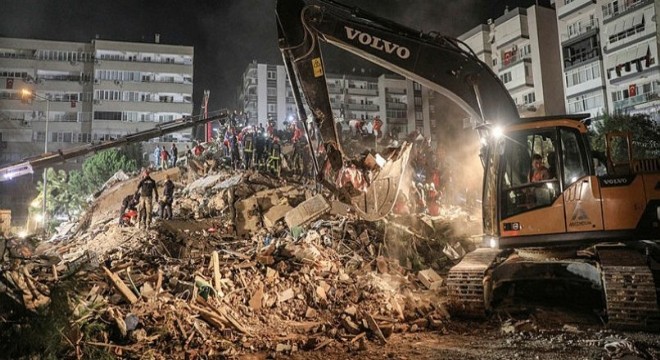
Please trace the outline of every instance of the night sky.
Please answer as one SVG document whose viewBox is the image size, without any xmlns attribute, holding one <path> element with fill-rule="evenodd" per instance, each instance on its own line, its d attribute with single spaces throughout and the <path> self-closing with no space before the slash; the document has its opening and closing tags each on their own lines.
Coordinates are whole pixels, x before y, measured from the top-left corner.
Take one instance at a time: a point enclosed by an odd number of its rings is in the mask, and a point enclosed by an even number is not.
<svg viewBox="0 0 660 360">
<path fill-rule="evenodd" d="M 275 18 L 275 0 L 56 0 L 0 0 L 0 36 L 65 41 L 88 42 L 97 36 L 101 39 L 121 41 L 154 42 L 154 34 L 160 33 L 160 43 L 195 46 L 194 91 L 194 113 L 198 113 L 203 89 L 211 90 L 209 111 L 233 106 L 241 75 L 250 61 L 281 64 L 281 56 L 277 47 L 277 34 Z M 450 36 L 458 36 L 490 18 L 502 16 L 505 8 L 526 7 L 534 4 L 536 0 L 464 0 L 460 1 L 438 0 L 344 0 L 344 3 L 358 7 L 407 26 L 427 32 L 434 31 Z M 334 65 L 326 61 L 328 71 L 345 71 L 345 64 Z M 357 67 L 366 66 L 358 62 Z"/>
</svg>

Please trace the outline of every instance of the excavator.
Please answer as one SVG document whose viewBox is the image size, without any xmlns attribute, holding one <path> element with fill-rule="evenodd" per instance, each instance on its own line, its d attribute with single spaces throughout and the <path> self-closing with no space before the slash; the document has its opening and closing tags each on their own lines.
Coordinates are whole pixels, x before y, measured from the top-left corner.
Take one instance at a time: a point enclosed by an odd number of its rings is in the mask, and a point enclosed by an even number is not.
<svg viewBox="0 0 660 360">
<path fill-rule="evenodd" d="M 448 271 L 446 282 L 452 314 L 483 317 L 493 310 L 493 300 L 499 289 L 519 281 L 569 281 L 598 292 L 609 327 L 660 330 L 659 292 L 660 272 L 660 158 L 640 159 L 635 157 L 633 149 L 634 140 L 629 133 L 607 133 L 606 173 L 597 173 L 589 140 L 587 115 L 572 115 L 520 118 L 514 101 L 496 74 L 459 40 L 435 33 L 423 33 L 359 9 L 331 0 L 278 0 L 276 10 L 279 45 L 295 98 L 299 119 L 307 119 L 308 108 L 314 123 L 306 127 L 316 126 L 318 147 L 309 144 L 311 152 L 320 154 L 314 160 L 318 180 L 365 219 L 373 221 L 389 216 L 400 191 L 411 148 L 405 144 L 391 153 L 377 166 L 365 168 L 367 185 L 356 190 L 350 183 L 340 181 L 347 168 L 355 168 L 361 155 L 344 152 L 344 142 L 331 107 L 320 43 L 324 42 L 349 52 L 414 81 L 449 98 L 470 116 L 483 146 L 479 154 L 483 167 L 482 208 L 483 246 L 470 253 Z M 541 169 L 531 166 L 537 158 L 550 166 Z"/>
</svg>

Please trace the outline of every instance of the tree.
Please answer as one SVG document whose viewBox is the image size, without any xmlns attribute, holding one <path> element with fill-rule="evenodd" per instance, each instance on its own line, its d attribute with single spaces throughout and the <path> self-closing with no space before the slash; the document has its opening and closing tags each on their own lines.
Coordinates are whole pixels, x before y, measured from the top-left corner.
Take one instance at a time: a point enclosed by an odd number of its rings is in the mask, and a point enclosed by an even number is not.
<svg viewBox="0 0 660 360">
<path fill-rule="evenodd" d="M 125 156 L 129 160 L 135 161 L 136 167 L 139 169 L 144 167 L 144 160 L 143 147 L 142 143 L 130 143 L 120 148 L 120 153 Z"/>
<path fill-rule="evenodd" d="M 660 157 L 660 124 L 656 122 L 647 115 L 643 114 L 627 115 L 615 114 L 617 115 L 605 115 L 602 121 L 600 121 L 593 126 L 591 132 L 591 146 L 593 150 L 597 152 L 606 153 L 605 134 L 609 132 L 617 131 L 628 132 L 632 133 L 634 156 L 638 158 L 651 158 Z"/>
<path fill-rule="evenodd" d="M 67 173 L 63 170 L 56 171 L 50 167 L 47 171 L 47 211 L 49 215 L 49 226 L 53 225 L 53 220 L 56 215 L 63 215 L 69 218 L 74 217 L 86 208 L 86 199 L 118 171 L 132 172 L 137 170 L 136 160 L 130 160 L 117 149 L 113 149 L 100 152 L 85 160 L 81 171 L 74 170 Z M 38 195 L 33 203 L 31 211 L 35 213 L 40 213 L 43 199 L 43 182 L 38 182 L 37 187 Z"/>
<path fill-rule="evenodd" d="M 82 171 L 84 179 L 88 182 L 91 189 L 96 189 L 106 182 L 110 177 L 120 170 L 127 172 L 132 172 L 137 170 L 137 165 L 135 160 L 130 160 L 118 150 L 114 149 L 100 152 L 89 158 L 83 163 Z"/>
</svg>

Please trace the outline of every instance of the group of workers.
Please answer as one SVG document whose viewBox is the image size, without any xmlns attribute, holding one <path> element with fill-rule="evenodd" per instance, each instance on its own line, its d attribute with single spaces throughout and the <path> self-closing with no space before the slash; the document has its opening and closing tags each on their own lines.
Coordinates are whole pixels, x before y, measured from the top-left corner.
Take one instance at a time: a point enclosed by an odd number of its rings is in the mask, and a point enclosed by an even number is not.
<svg viewBox="0 0 660 360">
<path fill-rule="evenodd" d="M 159 214 L 160 218 L 165 220 L 172 219 L 172 206 L 174 198 L 174 184 L 169 175 L 165 175 L 165 180 L 163 186 L 163 198 L 159 202 L 159 195 L 156 181 L 150 176 L 149 170 L 144 170 L 142 177 L 138 185 L 135 193 L 127 196 L 123 199 L 121 208 L 119 221 L 120 225 L 134 225 L 137 219 L 140 229 L 150 229 L 153 215 L 153 202 L 159 203 Z"/>
<path fill-rule="evenodd" d="M 170 167 L 175 167 L 177 163 L 178 159 L 178 149 L 175 143 L 172 143 L 169 152 L 164 145 L 162 147 L 158 146 L 154 149 L 155 167 L 157 169 L 166 169 Z"/>
<path fill-rule="evenodd" d="M 226 157 L 230 159 L 231 165 L 234 169 L 259 169 L 267 171 L 279 176 L 282 164 L 282 142 L 291 142 L 295 147 L 294 156 L 296 151 L 301 153 L 305 151 L 306 140 L 305 133 L 301 125 L 295 122 L 287 124 L 283 130 L 277 130 L 271 122 L 266 128 L 261 124 L 255 127 L 251 126 L 246 127 L 240 131 L 234 127 L 228 127 L 222 139 L 222 146 Z"/>
</svg>

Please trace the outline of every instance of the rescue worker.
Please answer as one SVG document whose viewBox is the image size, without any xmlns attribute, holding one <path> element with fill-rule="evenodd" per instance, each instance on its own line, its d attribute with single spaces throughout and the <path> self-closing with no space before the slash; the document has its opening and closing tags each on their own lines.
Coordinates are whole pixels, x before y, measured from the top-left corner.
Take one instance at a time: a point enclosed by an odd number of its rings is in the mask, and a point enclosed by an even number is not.
<svg viewBox="0 0 660 360">
<path fill-rule="evenodd" d="M 267 142 L 266 135 L 265 131 L 263 130 L 263 126 L 259 125 L 261 130 L 257 132 L 255 141 L 255 161 L 257 168 L 260 168 L 263 164 L 265 160 Z"/>
<path fill-rule="evenodd" d="M 170 156 L 169 152 L 166 150 L 165 145 L 162 146 L 161 155 L 161 165 L 162 169 L 168 169 Z"/>
<path fill-rule="evenodd" d="M 270 154 L 269 158 L 267 162 L 267 167 L 269 171 L 270 171 L 275 175 L 279 177 L 281 168 L 281 148 L 279 140 L 276 136 L 272 141 L 270 148 Z"/>
<path fill-rule="evenodd" d="M 159 146 L 156 146 L 153 153 L 155 160 L 155 167 L 156 169 L 160 168 L 161 162 L 161 151 Z"/>
<path fill-rule="evenodd" d="M 252 131 L 248 131 L 243 137 L 243 151 L 245 167 L 246 170 L 251 168 L 253 159 L 254 143 L 254 134 Z"/>
<path fill-rule="evenodd" d="M 160 218 L 167 220 L 172 219 L 172 209 L 174 190 L 174 184 L 171 180 L 169 175 L 166 175 L 165 180 L 163 192 L 163 196 L 164 198 L 162 202 L 160 202 Z"/>
<path fill-rule="evenodd" d="M 139 192 L 135 194 L 132 194 L 125 197 L 122 202 L 122 206 L 120 211 L 119 222 L 120 225 L 127 225 L 127 222 L 130 222 L 137 214 L 137 207 L 139 203 L 140 196 Z M 130 212 L 136 212 L 134 214 Z"/>
<path fill-rule="evenodd" d="M 239 141 L 236 135 L 234 134 L 231 138 L 231 152 L 232 166 L 234 170 L 238 170 L 240 167 L 240 158 Z"/>
<path fill-rule="evenodd" d="M 137 187 L 137 193 L 140 194 L 139 209 L 139 220 L 140 228 L 144 228 L 149 229 L 151 224 L 153 207 L 153 200 L 154 194 L 157 203 L 159 198 L 156 183 L 153 178 L 150 177 L 148 170 L 145 170 L 142 178 Z"/>
<path fill-rule="evenodd" d="M 383 121 L 379 118 L 381 117 L 377 115 L 374 119 L 373 130 L 374 134 L 376 137 L 377 138 L 381 138 L 383 134 L 382 135 L 382 131 Z"/>
<path fill-rule="evenodd" d="M 177 148 L 175 143 L 172 143 L 172 145 L 170 151 L 171 159 L 172 157 L 171 163 L 172 167 L 176 167 L 176 165 L 178 158 L 178 148 Z"/>
</svg>

